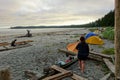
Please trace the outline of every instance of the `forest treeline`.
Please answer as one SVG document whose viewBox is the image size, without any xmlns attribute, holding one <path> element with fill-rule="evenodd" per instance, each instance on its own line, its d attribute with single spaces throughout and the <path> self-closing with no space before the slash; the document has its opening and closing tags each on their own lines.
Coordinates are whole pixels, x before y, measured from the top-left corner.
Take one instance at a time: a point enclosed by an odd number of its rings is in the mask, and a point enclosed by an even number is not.
<svg viewBox="0 0 120 80">
<path fill-rule="evenodd" d="M 21 26 L 11 27 L 11 29 L 18 29 L 31 28 L 75 28 L 88 27 L 113 27 L 114 25 L 114 10 L 111 10 L 111 11 L 101 18 L 100 18 L 97 20 L 96 21 L 85 24 L 79 25 L 75 25 L 61 26 Z"/>
<path fill-rule="evenodd" d="M 114 10 L 111 10 L 111 11 L 101 18 L 100 18 L 97 20 L 93 22 L 87 23 L 89 24 L 79 25 L 82 27 L 113 27 L 114 25 L 114 18 L 115 20 L 114 15 Z"/>
</svg>

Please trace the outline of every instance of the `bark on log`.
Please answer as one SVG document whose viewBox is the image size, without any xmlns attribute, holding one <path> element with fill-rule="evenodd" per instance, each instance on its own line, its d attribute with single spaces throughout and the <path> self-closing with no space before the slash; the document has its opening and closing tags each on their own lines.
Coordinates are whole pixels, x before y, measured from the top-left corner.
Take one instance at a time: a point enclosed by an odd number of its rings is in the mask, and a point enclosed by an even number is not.
<svg viewBox="0 0 120 80">
<path fill-rule="evenodd" d="M 115 0 L 115 80 L 119 80 L 116 78 L 120 77 L 120 0 Z"/>
</svg>

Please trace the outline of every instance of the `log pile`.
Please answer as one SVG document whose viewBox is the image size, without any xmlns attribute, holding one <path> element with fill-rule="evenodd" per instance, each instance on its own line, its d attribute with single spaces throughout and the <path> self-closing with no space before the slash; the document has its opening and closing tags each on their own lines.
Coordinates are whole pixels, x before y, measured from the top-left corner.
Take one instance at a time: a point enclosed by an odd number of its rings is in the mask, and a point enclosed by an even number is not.
<svg viewBox="0 0 120 80">
<path fill-rule="evenodd" d="M 85 78 L 77 75 L 70 71 L 64 69 L 55 65 L 54 65 L 50 67 L 50 71 L 51 69 L 53 73 L 54 71 L 54 74 L 46 77 L 44 78 L 39 78 L 39 77 L 34 74 L 36 73 L 32 73 L 27 71 L 26 74 L 28 76 L 30 76 L 30 80 L 60 80 L 65 78 L 68 77 L 74 80 L 89 80 Z"/>
<path fill-rule="evenodd" d="M 103 61 L 106 65 L 110 71 L 111 72 L 107 74 L 102 78 L 99 80 L 106 80 L 110 77 L 111 73 L 115 75 L 115 70 L 114 59 L 114 55 L 110 56 L 111 55 L 107 55 L 100 53 L 98 53 L 90 51 L 90 53 L 88 57 L 88 58 L 93 59 L 99 61 Z M 64 49 L 57 49 L 62 52 L 63 52 L 68 55 L 76 56 L 77 53 L 76 53 L 69 51 L 68 51 Z M 113 60 L 113 64 L 112 62 Z"/>
<path fill-rule="evenodd" d="M 89 80 L 85 78 L 77 75 L 70 71 L 64 69 L 67 68 L 78 60 L 77 58 L 68 63 L 64 65 L 57 67 L 59 66 L 54 65 L 43 70 L 46 71 L 47 69 L 47 73 L 45 74 L 40 74 L 39 72 L 27 70 L 26 72 L 25 70 L 25 76 L 30 78 L 30 80 L 60 80 L 65 78 L 68 77 L 74 80 Z M 107 74 L 102 78 L 99 80 L 107 80 L 110 76 L 111 74 L 115 74 L 115 65 L 110 61 L 114 61 L 114 57 L 113 59 L 111 56 L 98 53 L 92 52 L 91 51 L 89 57 L 90 59 L 99 60 L 95 58 L 97 57 L 95 56 L 98 56 L 100 57 L 100 60 L 98 61 L 103 61 L 106 65 L 110 71 L 108 74 Z M 9 68 L 0 68 L 0 80 L 11 80 L 10 77 L 10 75 Z M 62 52 L 63 52 L 68 55 L 76 56 L 76 53 L 71 52 L 63 49 L 57 49 Z M 95 55 L 94 56 L 96 57 L 92 58 L 91 56 Z"/>
</svg>

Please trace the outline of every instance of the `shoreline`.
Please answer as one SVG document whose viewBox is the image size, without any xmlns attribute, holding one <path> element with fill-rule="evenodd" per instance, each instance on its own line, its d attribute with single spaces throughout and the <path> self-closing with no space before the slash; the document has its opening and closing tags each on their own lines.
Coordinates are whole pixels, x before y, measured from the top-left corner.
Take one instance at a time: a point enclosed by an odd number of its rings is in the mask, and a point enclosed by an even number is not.
<svg viewBox="0 0 120 80">
<path fill-rule="evenodd" d="M 85 29 L 82 30 L 73 30 L 52 32 L 42 33 L 36 33 L 32 36 L 34 37 L 28 37 L 18 38 L 17 37 L 18 41 L 27 40 L 32 40 L 35 42 L 31 42 L 32 46 L 28 47 L 21 48 L 17 49 L 10 50 L 8 51 L 0 52 L 0 65 L 6 66 L 10 66 L 10 68 L 11 76 L 13 80 L 17 80 L 21 79 L 22 80 L 26 80 L 26 77 L 24 75 L 24 71 L 27 70 L 33 70 L 42 73 L 44 67 L 49 66 L 56 64 L 56 62 L 61 61 L 59 60 L 65 61 L 67 57 L 66 56 L 66 55 L 60 52 L 58 52 L 58 49 L 61 49 L 66 48 L 67 44 L 74 42 L 78 40 L 81 34 L 86 33 L 89 31 Z M 89 80 L 95 80 L 101 78 L 103 75 L 104 77 L 104 72 L 100 70 L 104 69 L 101 66 L 101 65 L 95 63 L 97 62 L 89 60 L 86 63 L 86 72 L 87 72 L 84 76 L 89 78 Z M 71 67 L 75 73 L 76 71 L 78 75 L 81 75 L 80 71 L 78 69 L 77 71 L 78 67 L 77 62 L 74 66 L 73 64 L 73 68 Z M 12 41 L 15 36 L 9 36 L 2 40 L 10 41 L 8 42 Z M 92 48 L 96 48 L 96 51 L 98 47 L 96 47 L 96 46 Z M 95 73 L 94 75 L 92 74 Z M 75 70 L 74 68 L 75 66 Z M 7 40 L 8 39 L 10 40 Z M 93 71 L 94 70 L 96 71 Z"/>
</svg>

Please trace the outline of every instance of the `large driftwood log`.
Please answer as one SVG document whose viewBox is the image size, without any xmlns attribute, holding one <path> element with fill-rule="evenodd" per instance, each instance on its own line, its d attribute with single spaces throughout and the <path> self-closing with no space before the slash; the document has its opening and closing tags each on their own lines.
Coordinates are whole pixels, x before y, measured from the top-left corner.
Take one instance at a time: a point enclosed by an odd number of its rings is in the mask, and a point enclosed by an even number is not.
<svg viewBox="0 0 120 80">
<path fill-rule="evenodd" d="M 100 61 L 103 61 L 102 57 L 103 58 L 111 59 L 111 56 L 99 53 L 93 52 L 90 51 L 90 55 L 88 56 L 91 60 L 92 59 Z M 60 51 L 65 53 L 69 55 L 76 56 L 78 54 L 64 49 L 57 49 Z"/>
<path fill-rule="evenodd" d="M 0 66 L 0 80 L 11 80 L 10 75 L 9 67 L 6 67 Z"/>
<path fill-rule="evenodd" d="M 108 61 L 110 60 L 108 59 L 103 58 L 104 61 L 107 66 L 111 71 L 111 72 L 115 74 L 115 67 L 112 62 Z"/>
<path fill-rule="evenodd" d="M 0 42 L 0 46 L 6 46 L 10 44 L 11 43 L 6 42 L 2 42 L 1 44 Z"/>
<path fill-rule="evenodd" d="M 64 78 L 68 76 L 75 80 L 89 80 L 87 79 L 82 77 L 70 72 L 71 71 L 68 71 L 55 65 L 51 66 L 51 68 L 59 72 L 61 72 L 57 74 L 46 78 L 42 80 L 58 80 Z"/>
<path fill-rule="evenodd" d="M 100 53 L 98 53 L 90 51 L 90 54 L 98 56 L 101 56 L 103 58 L 111 59 L 111 56 Z"/>
<path fill-rule="evenodd" d="M 7 47 L 4 49 L 0 49 L 0 51 L 5 51 L 15 49 L 26 47 L 33 46 L 31 44 L 27 44 L 25 45 L 21 45 L 13 47 Z"/>
<path fill-rule="evenodd" d="M 73 74 L 69 71 L 67 71 L 65 72 L 59 73 L 52 76 L 47 77 L 47 78 L 41 80 L 60 80 L 66 77 L 68 77 L 72 75 Z"/>
</svg>

